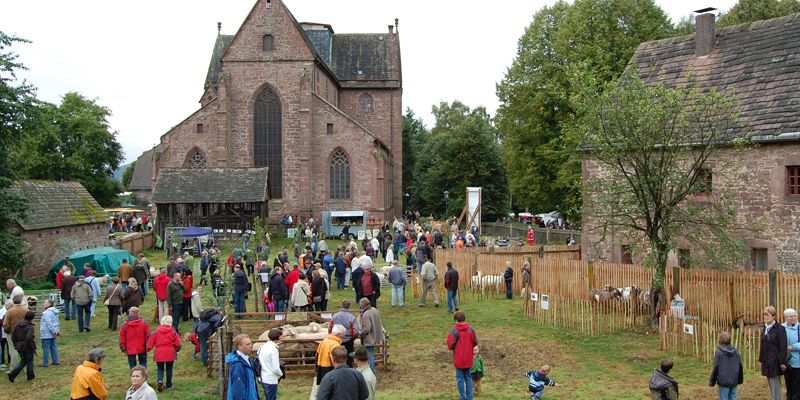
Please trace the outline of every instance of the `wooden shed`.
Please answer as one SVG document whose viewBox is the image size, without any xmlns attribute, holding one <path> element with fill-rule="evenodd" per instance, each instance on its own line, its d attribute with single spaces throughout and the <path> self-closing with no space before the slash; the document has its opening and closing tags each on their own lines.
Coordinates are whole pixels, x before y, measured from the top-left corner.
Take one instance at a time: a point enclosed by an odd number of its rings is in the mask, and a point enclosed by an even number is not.
<svg viewBox="0 0 800 400">
<path fill-rule="evenodd" d="M 252 224 L 254 217 L 267 217 L 267 188 L 268 168 L 212 168 L 192 169 L 164 168 L 159 171 L 152 198 L 157 210 L 156 226 L 157 232 L 162 232 L 165 227 L 205 226 L 220 230 L 223 234 L 240 232 L 253 229 Z"/>
</svg>

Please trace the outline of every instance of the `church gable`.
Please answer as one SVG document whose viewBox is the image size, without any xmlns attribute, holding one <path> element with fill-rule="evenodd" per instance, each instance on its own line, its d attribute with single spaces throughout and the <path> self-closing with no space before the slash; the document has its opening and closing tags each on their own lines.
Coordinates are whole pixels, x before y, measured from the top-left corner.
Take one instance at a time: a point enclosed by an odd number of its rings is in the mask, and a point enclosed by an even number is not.
<svg viewBox="0 0 800 400">
<path fill-rule="evenodd" d="M 310 43 L 304 35 L 300 26 L 287 7 L 279 0 L 258 0 L 238 31 L 222 57 L 222 62 L 233 61 L 260 61 L 283 60 L 313 60 L 315 56 Z"/>
</svg>

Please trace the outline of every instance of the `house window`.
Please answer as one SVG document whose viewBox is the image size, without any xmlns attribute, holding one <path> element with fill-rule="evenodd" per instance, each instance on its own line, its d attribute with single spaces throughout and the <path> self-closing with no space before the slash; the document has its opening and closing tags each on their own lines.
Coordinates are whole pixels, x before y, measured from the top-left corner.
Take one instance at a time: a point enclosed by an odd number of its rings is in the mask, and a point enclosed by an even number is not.
<svg viewBox="0 0 800 400">
<path fill-rule="evenodd" d="M 259 95 L 255 103 L 254 122 L 254 161 L 255 167 L 268 167 L 268 193 L 270 199 L 278 199 L 282 197 L 282 105 L 277 95 L 271 88 L 267 87 Z"/>
<path fill-rule="evenodd" d="M 751 248 L 751 269 L 758 271 L 766 271 L 768 268 L 768 263 L 767 265 L 768 257 L 767 256 L 768 252 L 766 248 Z"/>
<path fill-rule="evenodd" d="M 793 166 L 786 166 L 787 186 L 787 195 L 800 195 L 800 166 L 797 165 Z"/>
<path fill-rule="evenodd" d="M 678 249 L 678 266 L 682 268 L 689 268 L 690 266 L 690 250 L 688 249 Z"/>
<path fill-rule="evenodd" d="M 274 51 L 274 37 L 271 35 L 264 35 L 262 41 L 262 43 L 263 51 L 267 52 L 271 52 Z"/>
<path fill-rule="evenodd" d="M 697 176 L 695 183 L 695 187 L 694 194 L 712 194 L 712 171 L 707 168 L 703 168 L 698 171 Z"/>
<path fill-rule="evenodd" d="M 332 123 L 328 123 L 326 129 L 327 135 L 332 135 L 333 133 L 333 127 L 334 127 Z"/>
<path fill-rule="evenodd" d="M 343 150 L 338 149 L 333 152 L 330 161 L 329 169 L 330 181 L 330 199 L 350 199 L 350 165 L 348 156 Z"/>
<path fill-rule="evenodd" d="M 363 114 L 367 114 L 372 112 L 374 108 L 374 104 L 372 96 L 364 92 L 359 98 L 359 102 L 360 110 Z"/>
<path fill-rule="evenodd" d="M 197 126 L 197 133 L 199 134 L 203 134 L 204 132 L 204 127 L 202 123 L 198 123 Z"/>
<path fill-rule="evenodd" d="M 621 248 L 621 263 L 624 264 L 633 264 L 633 261 L 631 247 L 630 245 L 622 245 Z"/>
</svg>

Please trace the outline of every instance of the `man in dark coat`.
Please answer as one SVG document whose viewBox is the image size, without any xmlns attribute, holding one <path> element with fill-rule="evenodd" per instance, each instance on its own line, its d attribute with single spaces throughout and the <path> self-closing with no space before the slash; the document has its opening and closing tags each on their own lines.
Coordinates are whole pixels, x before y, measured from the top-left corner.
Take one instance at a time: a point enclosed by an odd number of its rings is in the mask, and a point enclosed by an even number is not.
<svg viewBox="0 0 800 400">
<path fill-rule="evenodd" d="M 233 284 L 233 294 L 234 308 L 236 313 L 242 313 L 246 311 L 245 298 L 247 291 L 247 277 L 240 264 L 234 265 Z M 241 319 L 243 316 L 237 316 L 236 319 Z"/>
<path fill-rule="evenodd" d="M 323 377 L 320 383 L 317 395 L 317 400 L 366 400 L 369 396 L 369 391 L 366 381 L 361 373 L 347 365 L 347 351 L 344 346 L 337 346 L 332 350 L 332 354 L 334 369 Z"/>
<path fill-rule="evenodd" d="M 448 261 L 446 264 L 447 266 L 447 271 L 444 277 L 444 283 L 447 293 L 448 313 L 451 313 L 455 311 L 459 311 L 458 296 L 459 275 L 457 270 L 453 269 L 452 263 Z"/>
<path fill-rule="evenodd" d="M 288 288 L 282 275 L 283 271 L 282 267 L 277 267 L 269 282 L 269 286 L 268 290 L 270 298 L 275 306 L 275 312 L 286 312 L 287 303 L 289 298 L 288 292 Z"/>
<path fill-rule="evenodd" d="M 35 312 L 31 311 L 27 311 L 25 315 L 24 320 L 19 322 L 14 329 L 12 333 L 12 338 L 15 348 L 19 354 L 20 359 L 16 366 L 8 373 L 8 380 L 13 383 L 16 377 L 25 367 L 28 381 L 35 379 L 34 368 L 34 356 L 36 349 L 35 333 L 34 325 L 32 322 L 35 316 Z"/>
<path fill-rule="evenodd" d="M 71 320 L 76 316 L 77 312 L 77 306 L 72 302 L 71 293 L 72 289 L 79 278 L 68 271 L 64 273 L 64 278 L 62 279 L 61 296 L 64 302 L 65 320 Z"/>
<path fill-rule="evenodd" d="M 510 261 L 507 261 L 506 264 L 507 267 L 503 275 L 504 280 L 506 288 L 506 295 L 509 300 L 513 298 L 512 284 L 513 282 L 513 269 Z"/>
</svg>

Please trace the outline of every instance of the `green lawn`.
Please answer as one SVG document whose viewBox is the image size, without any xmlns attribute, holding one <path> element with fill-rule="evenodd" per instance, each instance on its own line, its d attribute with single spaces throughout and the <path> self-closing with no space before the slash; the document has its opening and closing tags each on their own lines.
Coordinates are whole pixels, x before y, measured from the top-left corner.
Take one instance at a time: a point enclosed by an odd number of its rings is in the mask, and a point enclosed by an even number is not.
<svg viewBox="0 0 800 400">
<path fill-rule="evenodd" d="M 648 399 L 647 380 L 652 370 L 666 354 L 660 351 L 658 337 L 633 332 L 597 337 L 585 337 L 563 329 L 535 324 L 522 317 L 522 300 L 495 299 L 461 305 L 468 322 L 476 327 L 487 370 L 480 399 L 528 399 L 525 372 L 545 363 L 552 365 L 551 377 L 564 386 L 547 389 L 547 399 Z M 408 287 L 406 308 L 389 308 L 390 291 L 386 290 L 379 303 L 379 309 L 390 338 L 390 370 L 378 372 L 379 385 L 378 398 L 395 400 L 457 399 L 450 353 L 444 347 L 445 338 L 453 322 L 445 307 L 417 308 Z M 106 331 L 107 312 L 101 304 L 90 333 L 78 334 L 76 321 L 62 321 L 63 336 L 58 341 L 62 366 L 36 369 L 37 379 L 30 383 L 25 381 L 23 373 L 14 384 L 0 379 L 0 392 L 8 399 L 68 399 L 72 373 L 90 347 L 100 346 L 106 348 L 108 356 L 103 365 L 103 371 L 112 399 L 120 399 L 129 385 L 127 359 L 118 349 L 116 332 Z M 161 393 L 159 399 L 217 399 L 217 380 L 207 378 L 200 362 L 191 360 L 191 343 L 184 345 L 175 366 L 174 390 Z M 713 399 L 717 394 L 707 386 L 710 367 L 690 358 L 672 357 L 677 362 L 673 374 L 681 384 L 681 399 Z M 279 399 L 307 399 L 312 377 L 289 377 L 280 384 Z M 744 387 L 740 388 L 740 399 L 765 399 L 766 387 L 763 378 L 751 373 L 746 375 Z M 352 295 L 352 291 L 334 291 L 330 304 L 334 305 Z M 152 314 L 154 296 L 149 295 L 144 308 L 149 318 Z M 149 258 L 159 266 L 164 262 L 163 255 L 151 251 Z M 155 364 L 151 357 L 150 385 L 155 385 Z M 273 242 L 273 254 L 288 242 Z M 204 305 L 211 305 L 210 291 L 206 291 Z M 41 355 L 36 356 L 36 364 L 41 364 Z"/>
</svg>

